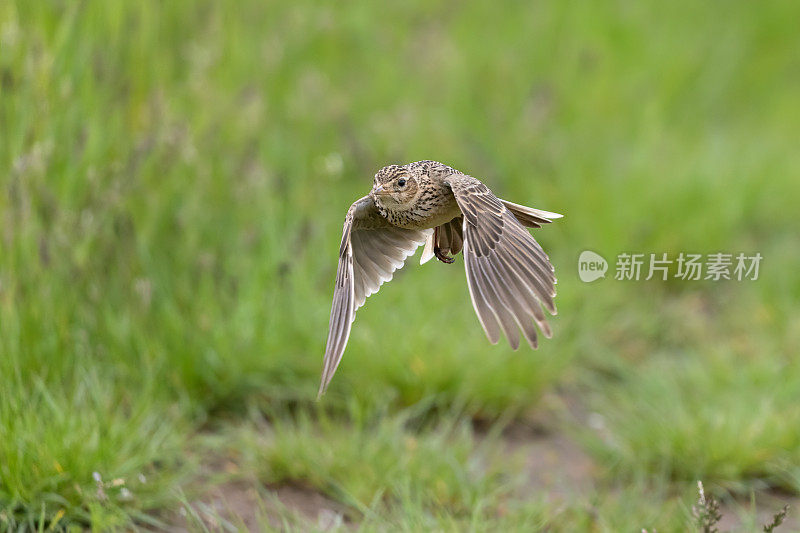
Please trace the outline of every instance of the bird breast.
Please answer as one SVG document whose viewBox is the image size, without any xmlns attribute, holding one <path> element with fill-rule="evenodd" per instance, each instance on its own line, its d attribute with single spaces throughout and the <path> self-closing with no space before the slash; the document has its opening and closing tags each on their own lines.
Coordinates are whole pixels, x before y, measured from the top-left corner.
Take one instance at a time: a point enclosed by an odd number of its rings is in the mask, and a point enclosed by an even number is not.
<svg viewBox="0 0 800 533">
<path fill-rule="evenodd" d="M 420 192 L 413 202 L 401 209 L 395 210 L 388 209 L 381 213 L 392 224 L 402 228 L 419 230 L 432 228 L 448 222 L 460 214 L 455 198 L 449 187 L 426 180 L 422 185 Z"/>
</svg>

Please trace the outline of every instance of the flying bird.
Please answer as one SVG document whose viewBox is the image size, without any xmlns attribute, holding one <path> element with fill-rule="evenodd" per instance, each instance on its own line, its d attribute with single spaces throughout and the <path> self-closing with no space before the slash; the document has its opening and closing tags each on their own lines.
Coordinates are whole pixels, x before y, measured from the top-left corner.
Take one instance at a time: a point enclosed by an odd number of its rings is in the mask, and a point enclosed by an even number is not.
<svg viewBox="0 0 800 533">
<path fill-rule="evenodd" d="M 498 198 L 479 180 L 436 161 L 421 161 L 402 165 L 388 165 L 375 175 L 372 191 L 350 205 L 344 222 L 319 394 L 324 394 L 340 362 L 349 337 L 356 310 L 364 304 L 366 298 L 377 291 L 418 247 L 424 244 L 420 263 L 424 264 L 434 256 L 444 263 L 454 263 L 453 255 L 463 251 L 467 282 L 474 310 L 490 342 L 496 345 L 503 331 L 513 349 L 519 348 L 519 329 L 534 350 L 538 345 L 536 325 L 545 337 L 550 338 L 552 333 L 542 308 L 555 315 L 556 277 L 548 257 L 526 228 L 537 228 L 563 215 L 515 204 Z"/>
</svg>

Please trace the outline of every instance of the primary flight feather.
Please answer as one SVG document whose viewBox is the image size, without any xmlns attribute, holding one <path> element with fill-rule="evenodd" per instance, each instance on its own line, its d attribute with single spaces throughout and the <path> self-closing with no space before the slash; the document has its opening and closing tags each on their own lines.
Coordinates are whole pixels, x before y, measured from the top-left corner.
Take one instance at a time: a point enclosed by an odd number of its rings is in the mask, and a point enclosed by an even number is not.
<svg viewBox="0 0 800 533">
<path fill-rule="evenodd" d="M 554 269 L 541 247 L 526 229 L 539 227 L 563 215 L 515 204 L 498 198 L 482 182 L 437 161 L 421 161 L 402 165 L 388 165 L 376 174 L 371 192 L 351 205 L 344 223 L 319 395 L 323 395 L 340 362 L 348 340 L 355 313 L 368 296 L 376 292 L 420 245 L 425 245 L 421 259 L 421 264 L 436 256 L 441 262 L 452 263 L 454 254 L 463 251 L 467 282 L 474 309 L 487 336 L 492 343 L 497 343 L 502 330 L 513 349 L 519 348 L 519 330 L 533 349 L 538 345 L 536 326 L 548 338 L 552 335 L 542 307 L 556 315 Z"/>
</svg>

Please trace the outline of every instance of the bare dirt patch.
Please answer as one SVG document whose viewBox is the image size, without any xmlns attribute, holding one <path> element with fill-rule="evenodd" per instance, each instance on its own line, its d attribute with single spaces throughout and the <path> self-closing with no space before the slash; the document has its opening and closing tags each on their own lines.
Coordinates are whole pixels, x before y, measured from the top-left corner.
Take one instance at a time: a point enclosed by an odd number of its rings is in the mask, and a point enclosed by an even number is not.
<svg viewBox="0 0 800 533">
<path fill-rule="evenodd" d="M 750 513 L 755 505 L 756 522 L 755 527 L 757 531 L 761 531 L 763 525 L 770 523 L 775 514 L 779 512 L 785 504 L 790 507 L 783 523 L 774 530 L 778 532 L 793 532 L 800 531 L 800 500 L 797 496 L 776 491 L 762 491 L 755 494 L 752 503 L 749 499 L 739 498 L 731 502 L 723 503 L 720 508 L 722 518 L 718 525 L 719 531 L 744 531 L 747 525 L 743 520 L 741 515 Z"/>
<path fill-rule="evenodd" d="M 507 428 L 503 433 L 503 445 L 509 453 L 523 457 L 525 481 L 520 492 L 522 497 L 545 493 L 551 498 L 560 499 L 573 498 L 577 495 L 587 494 L 593 489 L 596 470 L 594 462 L 571 437 L 561 432 L 551 432 L 536 425 L 517 423 Z"/>
<path fill-rule="evenodd" d="M 297 514 L 316 525 L 318 529 L 323 530 L 333 529 L 342 524 L 346 523 L 346 510 L 343 505 L 310 488 L 291 485 L 285 485 L 271 489 L 281 506 Z"/>
<path fill-rule="evenodd" d="M 262 531 L 266 525 L 279 530 L 288 522 L 294 525 L 313 525 L 316 530 L 324 531 L 336 529 L 347 524 L 345 506 L 327 497 L 314 489 L 297 485 L 265 486 L 228 457 L 213 455 L 202 461 L 201 471 L 194 485 L 203 488 L 200 493 L 185 504 L 182 508 L 166 517 L 165 521 L 170 524 L 169 532 L 178 533 L 207 529 L 213 531 Z"/>
<path fill-rule="evenodd" d="M 260 518 L 259 514 L 262 507 L 258 487 L 254 484 L 242 481 L 229 481 L 211 487 L 200 497 L 190 502 L 188 506 L 181 509 L 180 516 L 173 531 L 190 531 L 197 530 L 200 524 L 213 531 L 220 531 L 243 527 L 250 531 L 260 531 Z"/>
</svg>

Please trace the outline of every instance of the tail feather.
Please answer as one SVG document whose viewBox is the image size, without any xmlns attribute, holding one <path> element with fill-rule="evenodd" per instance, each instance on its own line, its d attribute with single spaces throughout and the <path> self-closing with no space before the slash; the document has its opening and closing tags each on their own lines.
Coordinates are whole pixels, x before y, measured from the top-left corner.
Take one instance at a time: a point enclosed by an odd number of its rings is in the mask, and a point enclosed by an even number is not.
<svg viewBox="0 0 800 533">
<path fill-rule="evenodd" d="M 529 207 L 513 203 L 505 200 L 501 200 L 506 207 L 517 219 L 520 223 L 527 227 L 538 228 L 545 224 L 551 223 L 553 219 L 563 218 L 563 215 L 556 213 Z"/>
</svg>

